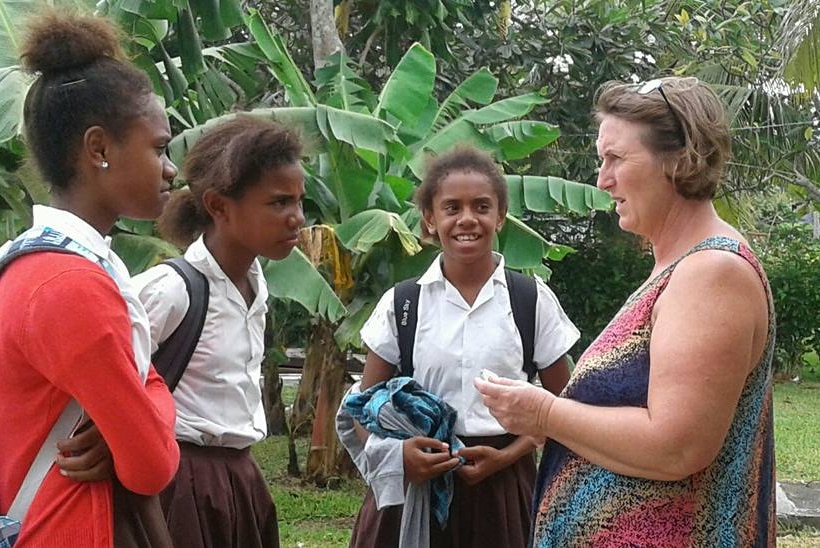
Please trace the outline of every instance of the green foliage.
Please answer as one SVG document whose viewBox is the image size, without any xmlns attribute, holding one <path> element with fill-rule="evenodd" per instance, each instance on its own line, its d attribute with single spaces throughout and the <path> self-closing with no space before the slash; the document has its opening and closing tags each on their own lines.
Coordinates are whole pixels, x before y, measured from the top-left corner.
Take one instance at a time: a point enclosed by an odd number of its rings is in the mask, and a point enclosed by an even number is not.
<svg viewBox="0 0 820 548">
<path fill-rule="evenodd" d="M 570 232 L 542 223 L 543 230 L 552 232 L 551 238 L 570 244 L 577 250 L 559 262 L 549 264 L 554 271 L 549 283 L 568 315 L 581 332 L 581 338 L 571 352 L 576 360 L 606 326 L 627 299 L 648 276 L 652 268 L 653 260 L 650 253 L 641 249 L 636 238 L 620 230 L 617 224 L 617 216 L 598 214 L 585 225 L 581 223 Z"/>
<path fill-rule="evenodd" d="M 808 0 L 803 2 L 796 2 L 792 4 L 782 22 L 777 44 L 778 50 L 782 52 L 786 62 L 783 71 L 786 81 L 794 85 L 803 87 L 806 92 L 804 96 L 809 99 L 812 90 L 820 90 L 820 3 L 815 0 Z"/>
<path fill-rule="evenodd" d="M 298 97 L 316 97 L 310 106 L 255 109 L 250 114 L 291 122 L 313 137 L 314 154 L 306 165 L 306 216 L 316 224 L 331 225 L 340 244 L 352 255 L 349 275 L 357 284 L 343 299 L 353 307 L 335 333 L 341 347 L 358 346 L 358 329 L 377 298 L 398 280 L 418 274 L 431 262 L 432 250 L 422 252 L 417 229 L 419 216 L 410 200 L 429 155 L 442 152 L 457 143 L 471 143 L 494 154 L 498 161 L 519 158 L 553 142 L 560 135 L 557 126 L 524 118 L 546 100 L 538 93 L 526 93 L 494 101 L 497 80 L 487 70 L 478 69 L 440 103 L 433 94 L 437 73 L 437 59 L 419 43 L 410 46 L 378 93 L 358 74 L 350 58 L 342 54 L 333 55 L 316 74 L 316 90 L 309 89 L 277 34 L 261 24 L 255 35 L 267 41 L 268 56 L 277 60 L 276 76 L 287 90 L 299 90 Z M 609 209 L 612 200 L 597 188 L 557 178 L 510 176 L 516 189 L 514 214 L 531 207 L 537 211 L 568 210 L 582 215 L 593 209 Z M 509 265 L 547 275 L 542 260 L 562 256 L 559 249 L 514 217 L 510 217 L 497 242 Z M 178 134 L 169 146 L 172 157 L 178 162 L 205 129 L 234 114 L 228 114 Z M 297 291 L 288 285 L 290 295 L 316 293 L 308 276 L 295 276 L 301 282 Z M 335 321 L 342 317 L 331 313 Z"/>
<path fill-rule="evenodd" d="M 798 374 L 805 361 L 804 357 L 807 353 L 820 350 L 820 321 L 817 314 L 820 309 L 820 287 L 817 282 L 820 269 L 820 240 L 812 235 L 812 226 L 802 221 L 786 207 L 781 207 L 777 221 L 768 227 L 767 238 L 759 238 L 757 243 L 760 255 L 769 279 L 774 298 L 777 323 L 776 371 L 791 376 Z"/>
</svg>

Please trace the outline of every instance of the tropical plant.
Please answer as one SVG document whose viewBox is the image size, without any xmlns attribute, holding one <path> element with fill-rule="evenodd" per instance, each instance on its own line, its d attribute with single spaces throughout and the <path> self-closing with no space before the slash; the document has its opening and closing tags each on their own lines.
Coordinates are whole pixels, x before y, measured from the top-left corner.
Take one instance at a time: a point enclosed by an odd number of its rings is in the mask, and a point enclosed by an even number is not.
<svg viewBox="0 0 820 548">
<path fill-rule="evenodd" d="M 807 98 L 820 92 L 820 3 L 816 0 L 805 0 L 801 2 L 792 2 L 782 22 L 776 46 L 786 61 L 783 66 L 783 75 L 787 82 L 802 89 Z"/>
<path fill-rule="evenodd" d="M 817 311 L 820 306 L 820 288 L 816 285 L 817 273 L 820 269 L 820 241 L 813 232 L 812 224 L 805 221 L 813 215 L 805 210 L 794 211 L 786 198 L 780 196 L 763 207 L 760 214 L 763 219 L 755 236 L 755 241 L 771 285 L 774 300 L 777 324 L 777 344 L 775 358 L 776 371 L 790 378 L 798 374 L 804 365 L 805 356 L 812 351 L 820 351 L 820 322 L 817 318 Z"/>
<path fill-rule="evenodd" d="M 344 54 L 337 54 L 316 73 L 316 91 L 306 85 L 279 39 L 252 14 L 249 28 L 260 47 L 271 46 L 268 56 L 282 61 L 281 85 L 307 100 L 306 106 L 256 109 L 249 113 L 299 125 L 314 147 L 312 161 L 306 164 L 306 215 L 322 235 L 303 247 L 319 269 L 328 272 L 349 312 L 339 325 L 316 323 L 307 350 L 306 372 L 295 408 L 307 410 L 291 424 L 309 423 L 312 408 L 336 409 L 341 393 L 343 355 L 337 351 L 361 346 L 357 333 L 381 294 L 398 280 L 414 275 L 429 264 L 435 249 L 421 246 L 416 233 L 420 217 L 409 200 L 422 172 L 426 156 L 443 151 L 457 143 L 469 142 L 493 152 L 501 162 L 522 158 L 557 139 L 560 131 L 549 123 L 522 119 L 544 100 L 539 94 L 525 94 L 493 102 L 498 80 L 484 68 L 474 73 L 439 103 L 433 93 L 436 74 L 435 57 L 418 43 L 407 51 L 378 95 L 357 75 L 352 63 Z M 609 207 L 609 198 L 597 189 L 562 179 L 512 174 L 508 176 L 511 192 L 510 220 L 499 237 L 499 247 L 511 266 L 546 274 L 543 258 L 563 254 L 564 249 L 549 243 L 514 216 L 526 210 L 553 211 L 560 208 L 580 212 Z M 181 158 L 204 130 L 224 117 L 180 133 L 170 144 L 171 157 Z M 305 278 L 276 277 L 276 286 L 307 285 Z M 312 402 L 318 384 L 329 401 Z M 333 441 L 324 435 L 316 447 L 331 446 Z M 310 371 L 311 357 L 316 355 L 318 364 Z M 330 447 L 321 450 L 333 455 Z"/>
</svg>

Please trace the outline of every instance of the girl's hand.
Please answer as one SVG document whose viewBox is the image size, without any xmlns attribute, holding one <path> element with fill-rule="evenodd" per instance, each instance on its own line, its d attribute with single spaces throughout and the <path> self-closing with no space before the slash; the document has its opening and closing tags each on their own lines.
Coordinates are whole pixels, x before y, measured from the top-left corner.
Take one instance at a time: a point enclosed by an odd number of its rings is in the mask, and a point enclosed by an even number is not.
<svg viewBox="0 0 820 548">
<path fill-rule="evenodd" d="M 458 458 L 450 456 L 448 444 L 432 438 L 418 436 L 403 441 L 403 456 L 405 480 L 414 483 L 421 483 L 439 476 L 456 467 L 460 462 Z"/>
<path fill-rule="evenodd" d="M 456 472 L 468 485 L 475 485 L 502 469 L 508 465 L 504 458 L 502 451 L 488 446 L 474 446 L 463 448 L 457 452 L 456 456 L 465 458 L 467 462 L 457 469 Z"/>
<path fill-rule="evenodd" d="M 108 447 L 96 425 L 92 424 L 90 427 L 76 434 L 72 437 L 57 442 L 57 447 L 60 452 L 56 457 L 55 462 L 59 468 L 61 474 L 77 482 L 90 482 L 106 480 L 111 478 L 113 474 L 113 460 Z"/>
<path fill-rule="evenodd" d="M 484 403 L 488 408 L 490 412 L 507 431 L 514 434 L 529 436 L 538 439 L 548 435 L 547 425 L 550 408 L 556 397 L 547 391 L 523 381 L 508 379 L 492 375 L 487 377 L 474 379 L 474 384 L 477 390 L 482 394 Z"/>
</svg>

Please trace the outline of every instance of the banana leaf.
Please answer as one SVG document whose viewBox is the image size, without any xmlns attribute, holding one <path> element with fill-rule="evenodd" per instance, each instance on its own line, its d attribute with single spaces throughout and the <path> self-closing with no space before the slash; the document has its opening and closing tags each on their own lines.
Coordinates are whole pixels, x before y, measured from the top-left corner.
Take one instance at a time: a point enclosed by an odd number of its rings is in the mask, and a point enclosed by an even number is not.
<svg viewBox="0 0 820 548">
<path fill-rule="evenodd" d="M 31 82 L 31 78 L 23 72 L 19 66 L 11 66 L 0 69 L 0 144 L 14 138 L 22 133 L 23 119 L 23 107 L 24 99 Z"/>
<path fill-rule="evenodd" d="M 429 101 L 434 88 L 436 69 L 436 62 L 434 56 L 420 44 L 415 43 L 409 49 L 395 68 L 383 88 L 379 98 L 379 102 L 373 114 L 377 117 L 381 117 L 381 112 L 386 111 L 393 115 L 403 125 L 413 126 L 417 123 L 419 116 Z"/>
<path fill-rule="evenodd" d="M 132 275 L 142 272 L 166 258 L 179 255 L 179 250 L 171 244 L 157 237 L 133 234 L 123 232 L 116 234 L 112 237 L 112 249 L 120 256 Z"/>
<path fill-rule="evenodd" d="M 558 177 L 525 176 L 519 175 L 505 175 L 509 188 L 509 210 L 513 215 L 520 216 L 526 210 L 543 213 L 558 211 L 558 206 L 579 214 L 586 214 L 592 210 L 606 210 L 611 208 L 613 203 L 608 194 L 593 186 L 563 179 Z"/>
<path fill-rule="evenodd" d="M 344 305 L 324 278 L 314 267 L 307 257 L 298 248 L 293 250 L 287 258 L 279 261 L 268 260 L 263 262 L 263 272 L 267 282 L 270 295 L 275 298 L 292 300 L 300 304 L 312 315 L 320 315 L 331 322 L 336 322 L 346 315 L 347 311 Z"/>
<path fill-rule="evenodd" d="M 355 253 L 367 253 L 375 246 L 389 237 L 393 232 L 397 235 L 404 250 L 408 255 L 413 255 L 422 250 L 416 238 L 400 216 L 395 213 L 377 209 L 362 211 L 336 227 L 337 237 L 346 248 Z"/>
<path fill-rule="evenodd" d="M 507 161 L 526 158 L 536 151 L 555 141 L 560 135 L 560 129 L 548 123 L 528 120 L 506 122 L 491 126 L 481 131 L 497 144 L 500 152 L 501 160 Z"/>
</svg>

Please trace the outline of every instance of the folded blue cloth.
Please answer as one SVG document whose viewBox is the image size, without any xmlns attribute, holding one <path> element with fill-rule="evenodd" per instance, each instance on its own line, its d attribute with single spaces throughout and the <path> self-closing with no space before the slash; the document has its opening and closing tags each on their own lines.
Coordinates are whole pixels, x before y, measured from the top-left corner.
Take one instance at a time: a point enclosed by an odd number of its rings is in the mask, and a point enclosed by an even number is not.
<svg viewBox="0 0 820 548">
<path fill-rule="evenodd" d="M 454 434 L 456 411 L 437 396 L 425 390 L 411 377 L 395 377 L 389 380 L 375 385 L 361 393 L 348 395 L 343 404 L 345 411 L 368 431 L 383 437 L 406 439 L 419 435 L 436 439 L 448 443 L 451 452 L 461 449 L 465 446 Z M 430 501 L 433 513 L 442 529 L 446 525 L 453 491 L 453 471 L 432 480 Z M 407 419 L 408 428 L 397 428 L 395 416 L 381 413 L 388 408 Z"/>
</svg>

